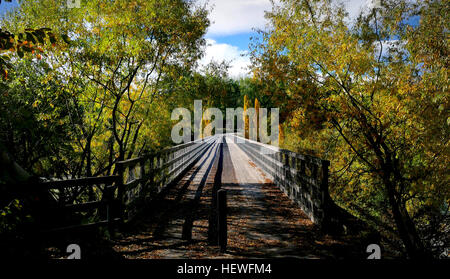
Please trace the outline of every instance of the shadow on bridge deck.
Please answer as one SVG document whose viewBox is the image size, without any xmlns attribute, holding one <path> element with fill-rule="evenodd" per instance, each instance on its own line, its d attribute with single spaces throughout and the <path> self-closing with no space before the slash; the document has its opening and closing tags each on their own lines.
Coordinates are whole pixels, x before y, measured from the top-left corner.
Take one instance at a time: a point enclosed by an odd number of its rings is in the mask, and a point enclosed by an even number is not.
<svg viewBox="0 0 450 279">
<path fill-rule="evenodd" d="M 245 153 L 227 137 L 223 144 L 223 160 L 222 187 L 228 190 L 228 248 L 225 254 L 219 253 L 217 246 L 208 245 L 208 222 L 211 210 L 210 205 L 216 167 L 214 163 L 218 158 L 219 141 L 212 145 L 190 171 L 175 185 L 170 189 L 164 199 L 153 206 L 133 229 L 114 241 L 113 248 L 118 255 L 127 258 L 262 258 L 285 257 L 308 258 L 364 258 L 365 246 L 350 237 L 335 238 L 322 234 L 319 230 L 299 208 L 272 183 L 271 178 L 255 165 Z"/>
</svg>

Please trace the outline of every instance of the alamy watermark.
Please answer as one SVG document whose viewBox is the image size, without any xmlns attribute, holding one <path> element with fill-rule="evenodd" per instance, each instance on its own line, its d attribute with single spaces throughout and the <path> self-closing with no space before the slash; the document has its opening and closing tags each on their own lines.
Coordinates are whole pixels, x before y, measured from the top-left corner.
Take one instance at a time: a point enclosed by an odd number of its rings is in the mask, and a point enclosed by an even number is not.
<svg viewBox="0 0 450 279">
<path fill-rule="evenodd" d="M 68 259 L 81 259 L 81 249 L 79 245 L 77 244 L 71 244 L 67 246 L 66 251 L 68 253 L 70 253 L 67 258 Z"/>
<path fill-rule="evenodd" d="M 70 8 L 80 8 L 81 6 L 81 0 L 67 0 L 67 7 Z"/>
<path fill-rule="evenodd" d="M 377 244 L 371 244 L 367 246 L 366 251 L 368 253 L 370 253 L 367 259 L 381 259 L 381 249 L 379 245 Z"/>
<path fill-rule="evenodd" d="M 270 122 L 268 118 L 268 109 L 260 107 L 258 111 L 253 108 L 249 108 L 244 111 L 243 107 L 233 108 L 226 108 L 226 121 L 224 122 L 224 116 L 222 111 L 217 108 L 209 108 L 203 109 L 201 100 L 194 100 L 194 120 L 192 124 L 192 112 L 186 108 L 177 108 L 172 111 L 171 119 L 180 121 L 172 128 L 171 135 L 172 141 L 177 144 L 186 143 L 192 141 L 192 126 L 193 128 L 193 141 L 213 135 L 212 134 L 214 130 L 216 134 L 221 133 L 234 133 L 236 132 L 242 136 L 252 140 L 278 147 L 279 127 L 279 108 L 270 108 Z M 244 139 L 238 137 L 238 142 L 244 142 Z"/>
</svg>

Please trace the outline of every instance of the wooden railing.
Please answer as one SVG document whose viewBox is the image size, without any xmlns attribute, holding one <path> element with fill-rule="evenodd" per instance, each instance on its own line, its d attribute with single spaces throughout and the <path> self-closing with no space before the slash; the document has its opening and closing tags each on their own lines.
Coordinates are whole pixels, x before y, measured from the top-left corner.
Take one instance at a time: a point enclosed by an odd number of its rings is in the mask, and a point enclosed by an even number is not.
<svg viewBox="0 0 450 279">
<path fill-rule="evenodd" d="M 104 225 L 108 225 L 110 230 L 114 222 L 120 219 L 112 217 L 115 205 L 114 191 L 117 187 L 118 176 L 104 176 L 102 177 L 94 177 L 56 181 L 50 181 L 39 183 L 37 190 L 49 193 L 53 198 L 54 203 L 48 204 L 46 208 L 39 207 L 39 219 L 49 219 L 50 216 L 57 216 L 51 224 L 40 224 L 40 232 L 51 232 Z M 92 221 L 87 223 L 82 220 L 87 217 Z M 76 212 L 86 214 L 73 214 Z"/>
<path fill-rule="evenodd" d="M 177 181 L 183 173 L 191 167 L 217 138 L 217 135 L 203 139 L 179 145 L 150 154 L 116 163 L 117 175 L 42 182 L 38 184 L 38 191 L 50 193 L 54 202 L 41 209 L 40 216 L 47 218 L 56 215 L 54 224 L 40 226 L 40 230 L 44 233 L 98 226 L 107 226 L 111 233 L 116 224 L 129 221 L 136 215 L 142 204 L 159 193 L 171 183 Z M 82 221 L 83 215 L 92 221 L 88 223 Z M 82 214 L 72 214 L 77 212 Z"/>
<path fill-rule="evenodd" d="M 118 197 L 121 207 L 119 210 L 124 221 L 132 219 L 138 211 L 142 201 L 150 200 L 153 196 L 158 194 L 170 184 L 180 178 L 183 173 L 191 167 L 217 138 L 215 135 L 210 137 L 164 149 L 158 152 L 152 154 L 148 154 L 141 157 L 119 162 L 117 163 L 119 178 Z"/>
<path fill-rule="evenodd" d="M 236 134 L 226 134 L 233 137 L 235 141 L 242 150 L 260 167 L 273 178 L 275 184 L 277 184 L 282 191 L 301 207 L 311 220 L 321 226 L 326 226 L 331 217 L 331 213 L 329 209 L 332 202 L 328 190 L 328 175 L 329 161 L 312 156 L 299 154 L 291 151 L 282 149 L 269 145 L 246 139 Z"/>
</svg>

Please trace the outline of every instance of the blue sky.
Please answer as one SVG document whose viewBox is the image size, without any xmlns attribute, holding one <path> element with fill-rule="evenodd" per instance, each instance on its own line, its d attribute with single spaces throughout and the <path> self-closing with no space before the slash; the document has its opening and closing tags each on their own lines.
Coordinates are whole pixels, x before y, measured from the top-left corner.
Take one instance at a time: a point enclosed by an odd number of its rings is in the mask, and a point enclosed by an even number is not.
<svg viewBox="0 0 450 279">
<path fill-rule="evenodd" d="M 2 1 L 0 5 L 0 15 L 4 14 L 4 12 L 12 8 L 13 7 L 18 5 L 17 0 L 12 0 L 12 2 L 8 2 Z"/>
</svg>

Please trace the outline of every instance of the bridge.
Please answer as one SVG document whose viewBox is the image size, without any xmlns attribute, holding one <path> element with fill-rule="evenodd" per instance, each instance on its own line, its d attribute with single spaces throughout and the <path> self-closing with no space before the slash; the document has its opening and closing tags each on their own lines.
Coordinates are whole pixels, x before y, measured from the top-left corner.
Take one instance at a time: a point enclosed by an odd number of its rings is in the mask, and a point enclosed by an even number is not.
<svg viewBox="0 0 450 279">
<path fill-rule="evenodd" d="M 46 220 L 65 220 L 57 224 L 43 221 L 39 230 L 46 235 L 63 232 L 71 232 L 98 226 L 107 228 L 112 239 L 95 248 L 88 248 L 98 253 L 130 258 L 260 258 L 283 257 L 312 258 L 364 258 L 365 246 L 357 236 L 344 233 L 348 228 L 342 225 L 348 216 L 332 202 L 328 192 L 328 174 L 329 162 L 309 155 L 303 155 L 243 138 L 236 134 L 219 134 L 199 140 L 179 145 L 140 157 L 118 162 L 115 174 L 110 176 L 46 182 L 40 184 L 40 188 L 49 189 L 57 203 L 40 211 Z M 73 217 L 73 212 L 83 212 L 96 216 L 96 222 L 77 224 L 79 220 Z M 219 189 L 226 190 L 227 207 L 224 213 L 218 210 L 218 193 Z M 227 235 L 226 251 L 218 249 L 218 240 L 223 232 Z M 226 231 L 216 225 L 221 214 L 226 214 Z M 93 193 L 88 200 L 79 198 L 86 192 Z M 77 233 L 71 236 L 81 236 Z"/>
</svg>

